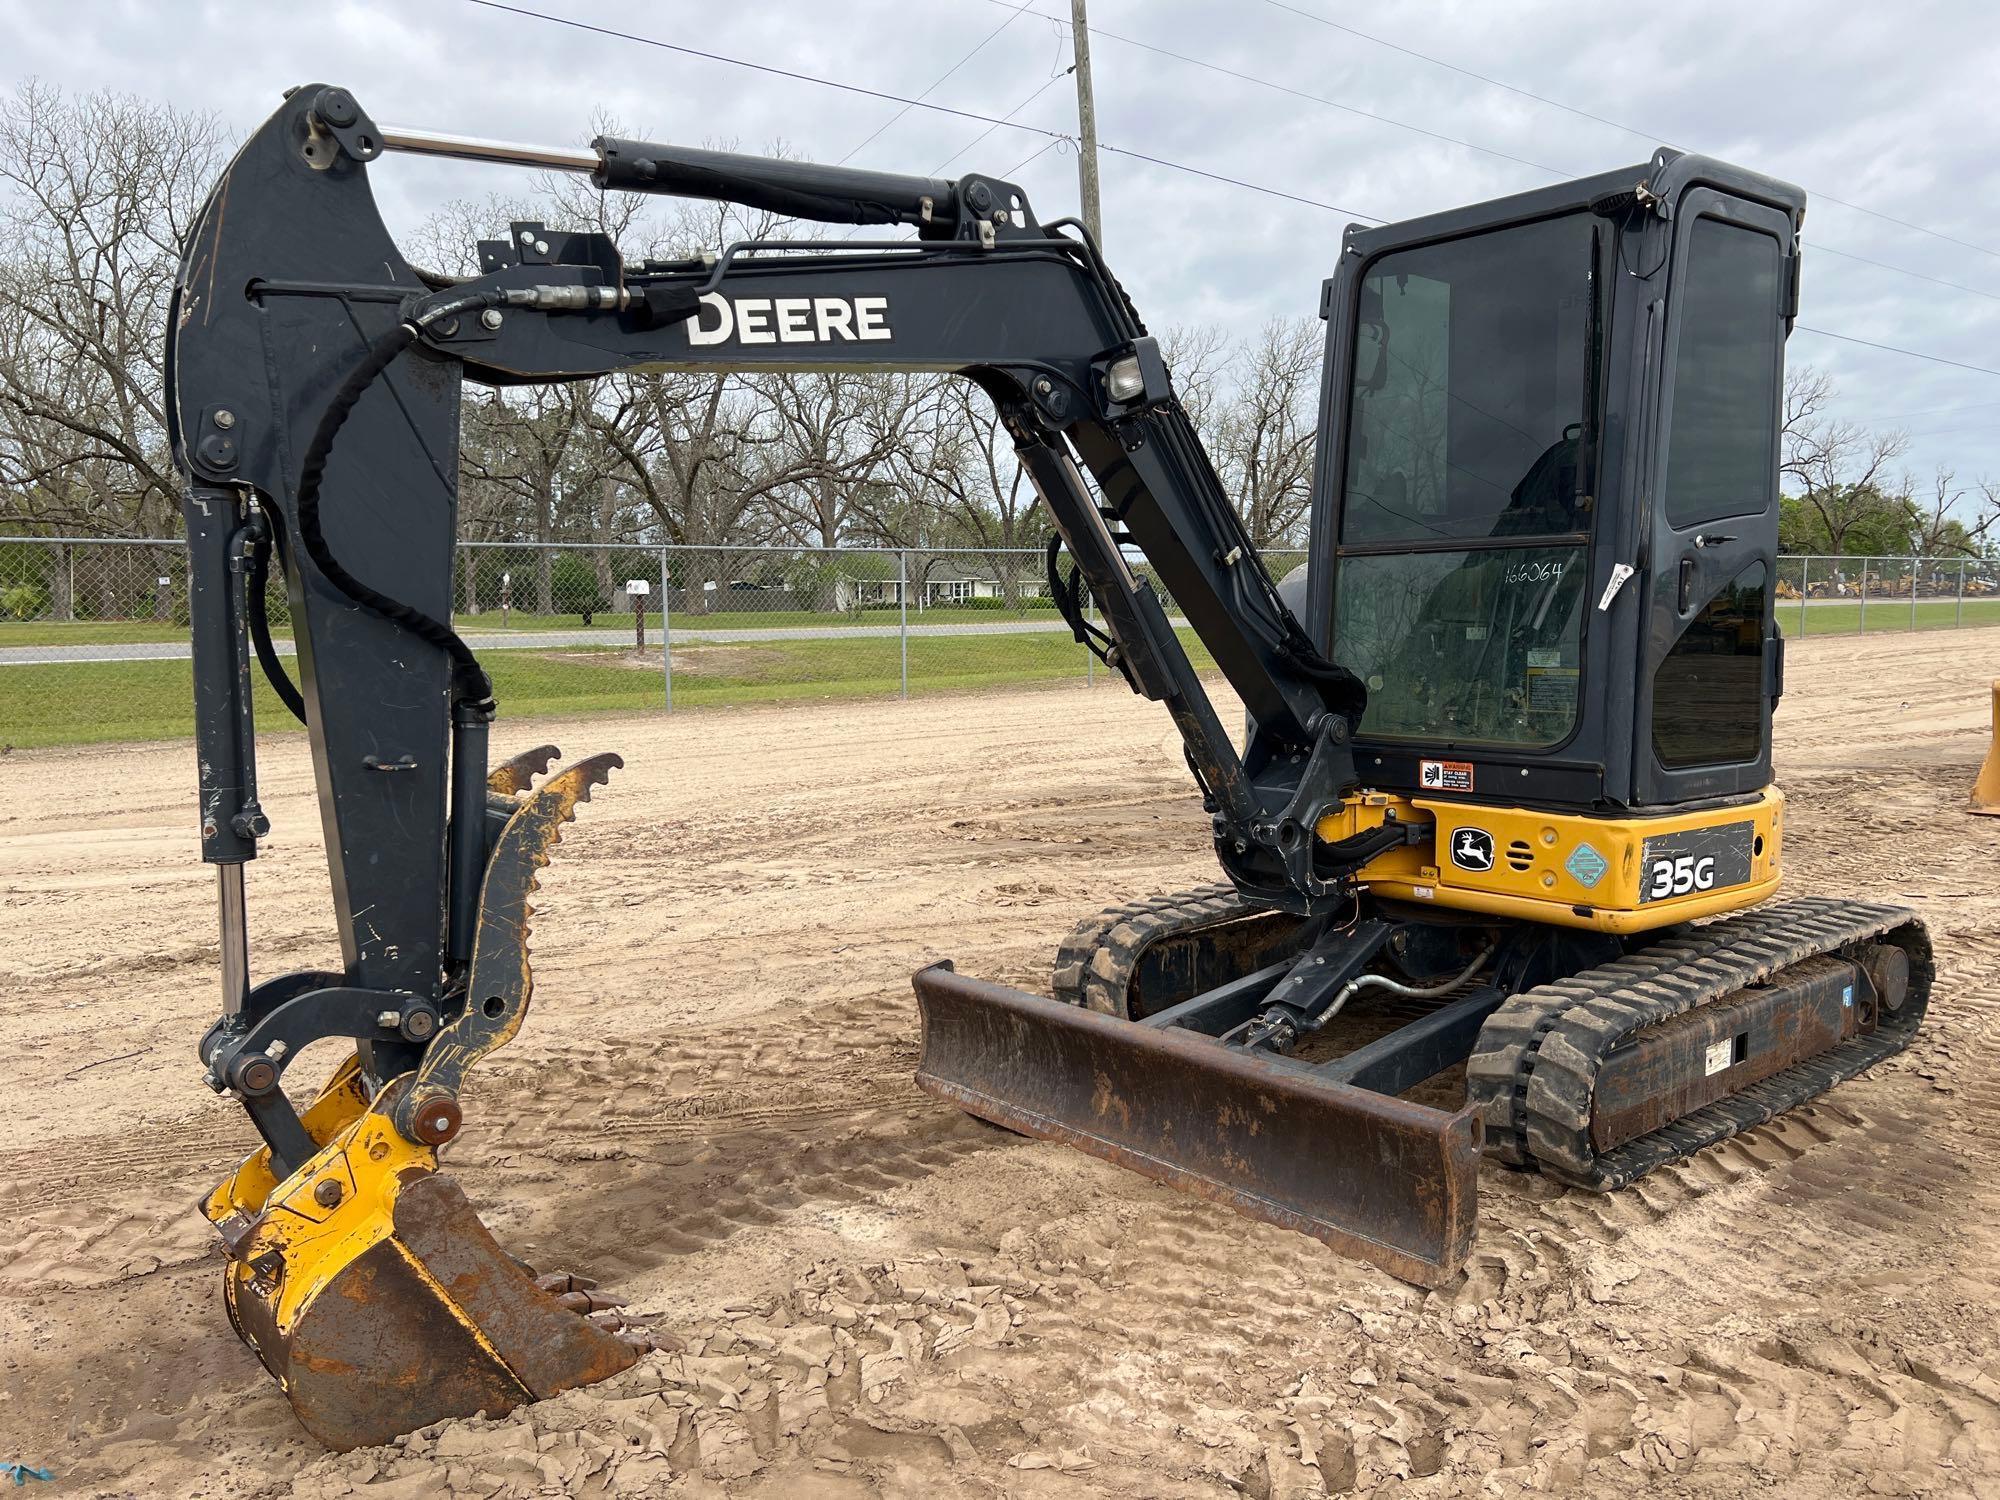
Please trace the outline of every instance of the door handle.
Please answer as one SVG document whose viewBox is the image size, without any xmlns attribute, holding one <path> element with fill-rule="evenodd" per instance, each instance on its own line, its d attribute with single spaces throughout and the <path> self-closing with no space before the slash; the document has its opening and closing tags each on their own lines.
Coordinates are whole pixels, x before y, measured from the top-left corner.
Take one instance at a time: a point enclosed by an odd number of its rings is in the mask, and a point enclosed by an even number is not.
<svg viewBox="0 0 2000 1500">
<path fill-rule="evenodd" d="M 1684 616 L 1690 608 L 1696 564 L 1692 553 L 1683 556 L 1680 562 L 1678 577 L 1678 612 Z M 1697 545 L 1701 544 L 1698 537 Z"/>
</svg>

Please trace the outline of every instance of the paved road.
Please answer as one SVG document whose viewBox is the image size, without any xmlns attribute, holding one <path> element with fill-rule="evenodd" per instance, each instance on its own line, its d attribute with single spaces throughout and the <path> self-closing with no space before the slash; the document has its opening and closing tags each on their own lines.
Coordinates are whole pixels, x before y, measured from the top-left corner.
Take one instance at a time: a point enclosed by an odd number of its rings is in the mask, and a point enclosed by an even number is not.
<svg viewBox="0 0 2000 1500">
<path fill-rule="evenodd" d="M 148 660 L 184 660 L 190 656 L 189 644 L 183 641 L 0 647 L 0 666 Z M 796 627 L 713 629 L 676 629 L 671 639 L 675 645 L 753 644 L 780 641 L 869 639 L 894 641 L 899 634 L 895 626 L 804 626 Z M 629 626 L 622 629 L 583 629 L 467 634 L 466 641 L 475 650 L 538 649 L 589 646 L 615 649 L 632 645 L 633 633 Z M 1064 633 L 1069 629 L 1059 619 L 909 625 L 912 638 Z M 292 642 L 282 639 L 273 643 L 280 655 L 294 655 Z M 647 630 L 647 649 L 658 649 L 658 629 Z"/>
</svg>

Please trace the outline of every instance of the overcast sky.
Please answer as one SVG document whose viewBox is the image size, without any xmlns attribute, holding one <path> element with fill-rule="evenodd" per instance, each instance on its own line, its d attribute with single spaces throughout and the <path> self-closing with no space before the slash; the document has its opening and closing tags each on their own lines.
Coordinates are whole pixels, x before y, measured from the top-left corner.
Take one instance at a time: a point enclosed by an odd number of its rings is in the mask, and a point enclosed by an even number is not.
<svg viewBox="0 0 2000 1500">
<path fill-rule="evenodd" d="M 1337 206 L 1335 213 L 1112 154 L 1103 156 L 1103 214 L 1109 259 L 1153 325 L 1210 321 L 1244 330 L 1273 315 L 1310 313 L 1350 215 L 1401 218 L 1639 161 L 1659 141 L 1704 151 L 1804 185 L 1811 197 L 1802 323 L 2000 371 L 2000 19 L 1976 0 L 1868 5 L 1780 0 L 1612 5 L 1599 0 L 1417 0 L 1369 7 L 1313 0 L 1089 0 L 1101 141 Z M 528 141 L 581 142 L 598 114 L 654 139 L 784 146 L 803 157 L 916 172 L 977 170 L 1021 180 L 1042 219 L 1076 211 L 1076 157 L 1039 133 L 978 123 L 890 103 L 454 0 L 325 0 L 317 5 L 0 0 L 0 86 L 31 75 L 79 92 L 107 86 L 211 112 L 246 133 L 294 82 L 347 85 L 378 121 Z M 1072 82 L 1064 0 L 628 0 L 618 5 L 519 0 L 521 8 L 913 98 L 1064 133 L 1076 129 Z M 2000 378 L 1797 332 L 1789 354 L 1836 377 L 1846 415 L 1911 432 L 1910 467 L 2000 477 Z M 515 190 L 503 170 L 389 158 L 371 172 L 393 228 L 406 231 L 440 200 Z M 1920 273 L 1932 282 L 1835 256 L 1835 249 Z"/>
</svg>

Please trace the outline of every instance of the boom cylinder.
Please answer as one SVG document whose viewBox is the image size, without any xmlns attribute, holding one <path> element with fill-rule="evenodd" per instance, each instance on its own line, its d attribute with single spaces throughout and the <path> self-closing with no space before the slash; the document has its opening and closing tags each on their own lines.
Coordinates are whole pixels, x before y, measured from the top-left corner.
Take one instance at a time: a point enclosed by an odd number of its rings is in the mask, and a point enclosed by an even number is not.
<svg viewBox="0 0 2000 1500">
<path fill-rule="evenodd" d="M 380 131 L 383 147 L 394 152 L 588 174 L 600 188 L 730 202 L 814 221 L 863 224 L 907 224 L 947 235 L 957 221 L 953 181 L 604 136 L 587 149 L 518 143 L 390 125 Z"/>
<path fill-rule="evenodd" d="M 605 136 L 593 142 L 601 161 L 592 178 L 602 188 L 724 201 L 817 221 L 864 224 L 900 223 L 947 232 L 956 220 L 954 184 L 947 180 L 675 146 Z"/>
</svg>

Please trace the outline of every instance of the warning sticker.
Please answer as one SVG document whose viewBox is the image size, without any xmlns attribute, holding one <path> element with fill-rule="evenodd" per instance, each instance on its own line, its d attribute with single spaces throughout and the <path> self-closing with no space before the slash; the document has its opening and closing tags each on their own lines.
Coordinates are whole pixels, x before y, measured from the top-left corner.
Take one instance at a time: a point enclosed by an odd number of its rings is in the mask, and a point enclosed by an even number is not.
<svg viewBox="0 0 2000 1500">
<path fill-rule="evenodd" d="M 1436 760 L 1421 760 L 1419 782 L 1421 789 L 1428 791 L 1471 792 L 1474 786 L 1474 767 L 1472 763 Z"/>
<path fill-rule="evenodd" d="M 1550 711 L 1573 712 L 1577 702 L 1579 673 L 1576 668 L 1530 666 L 1526 672 L 1528 706 L 1534 711 Z"/>
<path fill-rule="evenodd" d="M 1705 1076 L 1712 1076 L 1728 1068 L 1732 1064 L 1734 1052 L 1734 1038 L 1726 1038 L 1708 1045 L 1705 1054 Z"/>
</svg>

